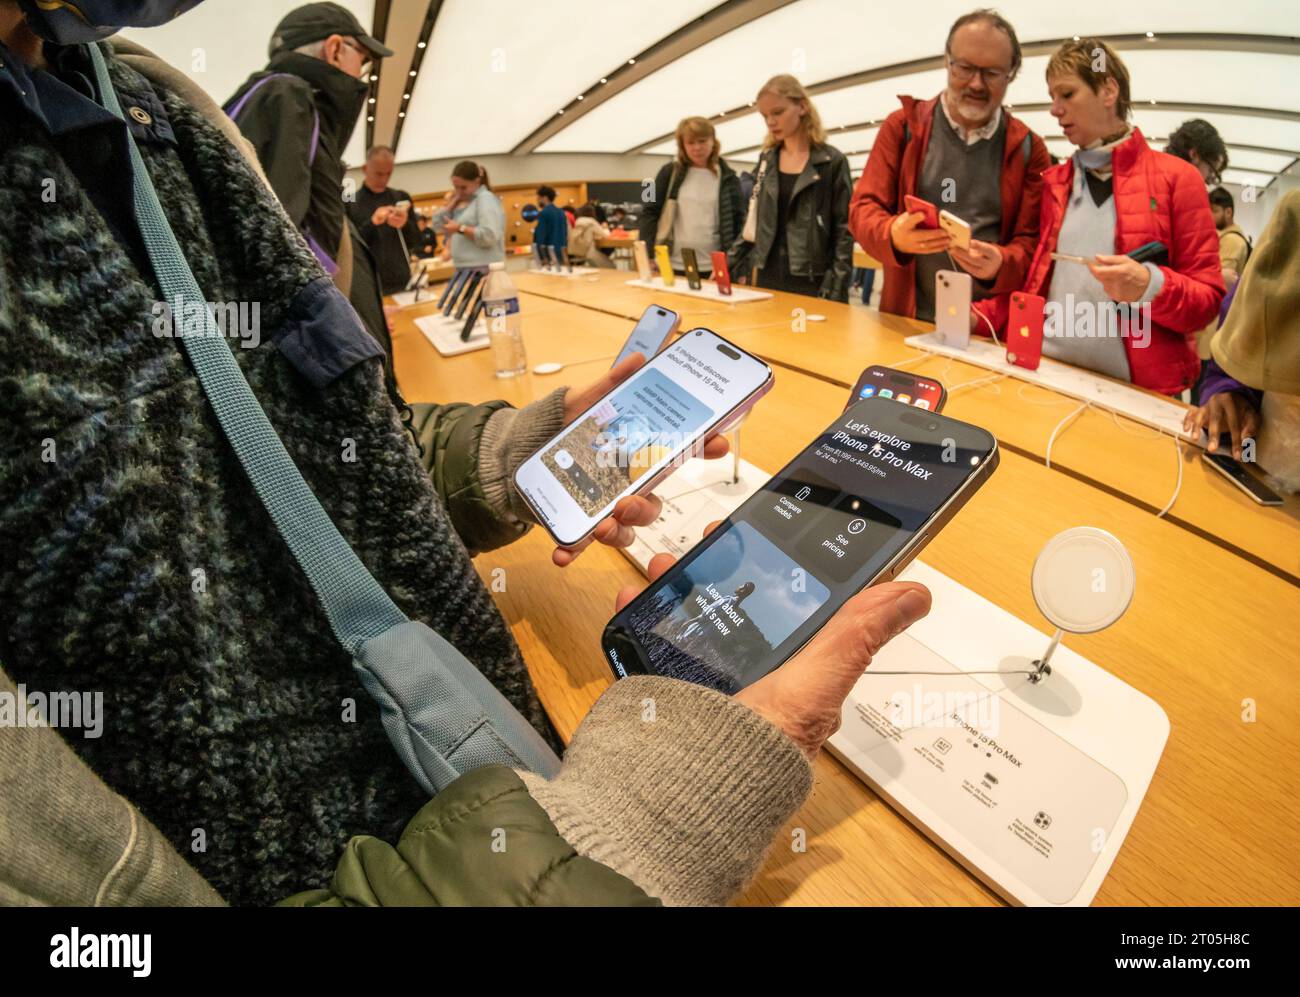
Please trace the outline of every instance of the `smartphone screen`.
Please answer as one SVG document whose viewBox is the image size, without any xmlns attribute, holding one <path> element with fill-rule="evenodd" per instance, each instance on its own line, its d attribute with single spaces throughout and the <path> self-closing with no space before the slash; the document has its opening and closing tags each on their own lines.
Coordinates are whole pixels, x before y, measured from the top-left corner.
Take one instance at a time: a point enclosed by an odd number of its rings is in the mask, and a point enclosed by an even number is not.
<svg viewBox="0 0 1300 997">
<path fill-rule="evenodd" d="M 736 411 L 746 409 L 772 382 L 769 366 L 708 330 L 698 329 L 683 335 L 522 463 L 515 476 L 515 486 L 556 542 L 565 546 L 579 543 L 621 498 L 652 482 L 677 458 L 694 450 L 698 442 Z"/>
<path fill-rule="evenodd" d="M 921 377 L 880 365 L 873 365 L 863 371 L 850 394 L 848 406 L 863 398 L 877 397 L 889 399 L 925 410 L 940 412 L 946 399 L 946 392 L 942 384 L 935 380 Z"/>
<path fill-rule="evenodd" d="M 1212 466 L 1245 492 L 1255 501 L 1263 505 L 1280 505 L 1284 503 L 1282 498 L 1246 471 L 1243 466 L 1228 454 L 1217 452 L 1213 453 L 1201 452 L 1202 459 Z M 1228 447 L 1232 446 L 1229 439 Z"/>
<path fill-rule="evenodd" d="M 699 683 L 732 694 L 776 668 L 812 637 L 844 601 L 866 586 L 891 577 L 934 535 L 997 466 L 997 443 L 988 432 L 953 419 L 874 397 L 859 401 L 827 428 L 804 451 L 684 557 L 611 620 L 601 642 L 615 674 L 651 673 Z"/>
<path fill-rule="evenodd" d="M 612 366 L 616 366 L 633 352 L 639 352 L 648 359 L 653 357 L 676 328 L 681 318 L 675 311 L 651 304 L 643 313 Z"/>
</svg>

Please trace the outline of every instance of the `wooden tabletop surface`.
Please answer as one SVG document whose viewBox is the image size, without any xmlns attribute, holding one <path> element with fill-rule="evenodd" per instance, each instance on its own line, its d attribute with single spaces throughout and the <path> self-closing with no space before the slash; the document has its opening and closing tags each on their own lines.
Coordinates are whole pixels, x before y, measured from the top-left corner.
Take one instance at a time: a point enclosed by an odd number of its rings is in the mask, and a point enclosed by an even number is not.
<svg viewBox="0 0 1300 997">
<path fill-rule="evenodd" d="M 983 399 L 976 388 L 955 393 L 946 412 L 985 425 L 1004 443 L 1002 462 L 992 479 L 928 547 L 922 560 L 1047 634 L 1029 589 L 1029 568 L 1043 541 L 1060 530 L 1080 523 L 1104 527 L 1126 543 L 1137 567 L 1138 589 L 1128 614 L 1103 633 L 1067 638 L 1068 645 L 1156 700 L 1169 715 L 1172 732 L 1150 790 L 1096 902 L 1102 904 L 1232 904 L 1300 902 L 1300 705 L 1300 657 L 1295 650 L 1300 586 L 1233 546 L 1211 541 L 1184 521 L 1155 518 L 1144 499 L 1120 492 L 1115 474 L 1138 474 L 1141 459 L 1109 454 L 1109 466 L 1084 475 L 1070 464 L 1100 460 L 1100 450 L 1065 450 L 1066 433 L 1053 449 L 1053 468 L 1003 438 L 1033 436 L 1016 418 L 1050 428 L 1069 408 L 1043 389 L 1007 390 Z M 832 757 L 817 760 L 815 793 L 778 839 L 760 877 L 742 901 L 753 904 L 995 904 L 998 898 L 915 829 Z M 494 595 L 516 635 L 547 711 L 566 739 L 611 678 L 598 641 L 620 587 L 645 584 L 636 568 L 618 551 L 592 546 L 567 570 L 553 567 L 546 534 L 535 529 L 519 542 L 476 559 L 482 575 L 504 567 L 506 589 Z M 413 401 L 479 401 L 500 397 L 521 405 L 565 383 L 582 384 L 606 369 L 647 299 L 623 297 L 621 280 L 608 296 L 588 293 L 596 283 L 524 275 L 524 327 L 529 363 L 588 361 L 556 375 L 497 380 L 488 350 L 450 358 L 439 357 L 411 321 L 431 306 L 408 308 L 397 315 L 393 352 L 403 393 Z M 744 457 L 772 473 L 843 409 L 846 377 L 830 377 L 778 364 L 775 385 L 741 428 Z M 803 367 L 823 365 L 835 371 L 914 354 L 900 340 L 912 324 L 829 303 L 812 302 L 830 320 L 822 339 L 781 330 L 804 350 L 773 342 Z M 762 315 L 739 314 L 742 308 L 676 297 L 663 303 L 685 312 L 684 329 L 712 310 L 709 325 L 756 352 Z M 588 306 L 533 292 L 533 288 L 563 283 Z M 1146 468 L 1173 466 L 1173 445 L 1166 436 Z M 1269 511 L 1244 501 L 1232 507 L 1237 519 L 1252 520 Z M 1142 427 L 1128 425 L 1115 447 L 1143 444 Z M 982 375 L 980 369 L 955 362 L 950 384 Z M 1186 466 L 1182 502 L 1206 501 L 1187 489 L 1200 460 Z M 789 848 L 795 826 L 807 832 L 807 852 Z M 780 296 L 767 314 L 786 312 L 802 300 Z M 1294 565 L 1294 552 L 1264 549 L 1273 559 Z M 844 341 L 834 367 L 831 340 Z M 843 358 L 850 341 L 858 359 Z M 1004 410 L 1013 397 L 1023 408 Z"/>
</svg>

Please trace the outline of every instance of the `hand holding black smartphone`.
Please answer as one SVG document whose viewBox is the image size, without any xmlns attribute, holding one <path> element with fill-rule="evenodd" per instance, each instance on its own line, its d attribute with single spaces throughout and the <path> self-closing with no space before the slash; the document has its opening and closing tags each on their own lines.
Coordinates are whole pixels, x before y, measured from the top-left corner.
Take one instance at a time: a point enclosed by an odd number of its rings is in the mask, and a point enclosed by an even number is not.
<svg viewBox="0 0 1300 997">
<path fill-rule="evenodd" d="M 694 682 L 731 694 L 749 685 L 790 658 L 860 589 L 893 579 L 988 479 L 998 462 L 997 440 L 983 429 L 937 414 L 876 396 L 857 402 L 822 432 L 790 464 L 608 623 L 602 643 L 609 664 L 618 677 L 645 672 Z"/>
</svg>

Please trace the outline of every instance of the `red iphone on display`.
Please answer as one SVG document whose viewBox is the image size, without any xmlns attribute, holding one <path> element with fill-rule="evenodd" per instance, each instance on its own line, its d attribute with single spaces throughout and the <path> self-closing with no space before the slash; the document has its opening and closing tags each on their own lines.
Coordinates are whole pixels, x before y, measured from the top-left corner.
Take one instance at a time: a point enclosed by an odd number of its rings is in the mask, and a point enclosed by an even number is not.
<svg viewBox="0 0 1300 997">
<path fill-rule="evenodd" d="M 863 371 L 850 393 L 846 409 L 862 399 L 873 397 L 884 398 L 925 410 L 940 412 L 946 400 L 946 391 L 942 384 L 933 379 L 920 377 L 882 365 L 872 365 Z"/>
<path fill-rule="evenodd" d="M 719 295 L 729 295 L 733 294 L 726 253 L 722 251 L 716 251 L 711 254 L 712 273 Z"/>
<path fill-rule="evenodd" d="M 1015 291 L 1010 297 L 1008 323 L 1005 332 L 1007 362 L 1031 370 L 1037 370 L 1041 359 L 1044 330 L 1044 316 L 1045 300 L 1042 296 Z"/>
</svg>

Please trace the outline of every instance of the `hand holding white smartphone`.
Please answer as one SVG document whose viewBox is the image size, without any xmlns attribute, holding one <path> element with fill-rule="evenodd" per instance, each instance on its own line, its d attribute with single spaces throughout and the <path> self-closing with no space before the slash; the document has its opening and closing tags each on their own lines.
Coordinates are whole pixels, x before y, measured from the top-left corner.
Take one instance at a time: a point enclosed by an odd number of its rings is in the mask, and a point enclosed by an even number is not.
<svg viewBox="0 0 1300 997">
<path fill-rule="evenodd" d="M 969 224 L 957 216 L 946 210 L 941 210 L 939 214 L 939 226 L 951 237 L 953 245 L 967 251 L 970 247 L 972 236 L 972 229 Z"/>
<path fill-rule="evenodd" d="M 773 372 L 765 363 L 705 328 L 688 332 L 581 415 L 522 463 L 514 475 L 515 488 L 543 526 L 560 547 L 573 547 L 585 540 L 624 495 L 648 493 L 686 457 L 701 451 L 707 438 L 733 426 L 773 384 Z"/>
</svg>

